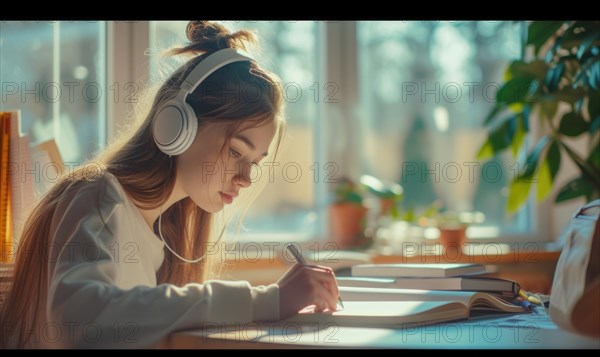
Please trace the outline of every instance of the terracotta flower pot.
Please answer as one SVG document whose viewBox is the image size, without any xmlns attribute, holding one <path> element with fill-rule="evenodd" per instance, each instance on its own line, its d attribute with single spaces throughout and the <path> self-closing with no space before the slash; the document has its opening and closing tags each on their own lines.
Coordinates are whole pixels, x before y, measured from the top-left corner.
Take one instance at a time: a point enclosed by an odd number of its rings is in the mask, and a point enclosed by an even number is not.
<svg viewBox="0 0 600 357">
<path fill-rule="evenodd" d="M 368 210 L 364 207 L 353 203 L 337 203 L 331 205 L 329 210 L 330 224 L 330 240 L 337 244 L 338 248 L 342 249 L 358 245 L 362 242 L 365 218 Z"/>
<path fill-rule="evenodd" d="M 463 225 L 459 225 L 457 226 L 449 226 L 445 227 L 443 226 L 439 227 L 440 232 L 439 241 L 443 246 L 448 247 L 453 246 L 457 248 L 462 249 L 463 245 L 466 241 L 466 231 L 467 227 Z"/>
<path fill-rule="evenodd" d="M 391 210 L 395 203 L 395 200 L 391 198 L 383 198 L 381 199 L 380 200 L 380 215 L 383 216 L 387 215 Z"/>
</svg>

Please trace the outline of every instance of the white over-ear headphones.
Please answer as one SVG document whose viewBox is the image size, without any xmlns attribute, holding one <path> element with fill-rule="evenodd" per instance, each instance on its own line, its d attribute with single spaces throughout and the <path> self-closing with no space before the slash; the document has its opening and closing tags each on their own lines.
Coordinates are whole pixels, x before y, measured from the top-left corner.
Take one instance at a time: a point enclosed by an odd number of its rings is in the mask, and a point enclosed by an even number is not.
<svg viewBox="0 0 600 357">
<path fill-rule="evenodd" d="M 198 123 L 194 110 L 186 101 L 187 96 L 193 92 L 208 76 L 220 68 L 228 64 L 241 61 L 252 61 L 253 59 L 242 54 L 231 48 L 226 48 L 217 51 L 207 57 L 198 64 L 184 80 L 176 97 L 166 102 L 158 111 L 153 124 L 153 135 L 155 143 L 161 151 L 168 155 L 178 155 L 186 151 L 192 144 L 196 135 Z"/>
</svg>

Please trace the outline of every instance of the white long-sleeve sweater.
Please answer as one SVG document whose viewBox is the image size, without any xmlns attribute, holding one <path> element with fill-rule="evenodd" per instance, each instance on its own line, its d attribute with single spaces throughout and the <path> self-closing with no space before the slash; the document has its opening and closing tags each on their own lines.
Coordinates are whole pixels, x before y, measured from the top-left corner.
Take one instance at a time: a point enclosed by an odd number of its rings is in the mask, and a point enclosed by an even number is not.
<svg viewBox="0 0 600 357">
<path fill-rule="evenodd" d="M 53 241 L 50 251 L 47 321 L 38 337 L 41 345 L 85 347 L 150 347 L 173 331 L 225 324 L 241 324 L 255 321 L 279 319 L 279 293 L 277 284 L 255 287 L 244 281 L 208 281 L 203 284 L 188 284 L 182 287 L 166 284 L 156 285 L 156 274 L 164 258 L 164 244 L 152 231 L 143 218 L 138 208 L 132 203 L 115 177 L 106 172 L 102 178 L 93 182 L 83 182 L 68 190 L 68 196 L 55 212 L 50 231 Z"/>
</svg>

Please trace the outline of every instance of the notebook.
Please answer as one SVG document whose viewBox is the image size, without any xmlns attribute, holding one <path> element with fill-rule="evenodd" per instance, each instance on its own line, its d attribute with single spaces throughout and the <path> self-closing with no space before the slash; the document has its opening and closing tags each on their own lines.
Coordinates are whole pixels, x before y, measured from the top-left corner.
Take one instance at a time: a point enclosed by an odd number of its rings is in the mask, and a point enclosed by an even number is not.
<svg viewBox="0 0 600 357">
<path fill-rule="evenodd" d="M 360 264 L 352 267 L 352 276 L 375 277 L 453 277 L 467 275 L 482 274 L 486 272 L 486 265 L 478 264 Z"/>
<path fill-rule="evenodd" d="M 314 312 L 314 308 L 308 308 L 284 321 L 288 322 L 314 324 L 314 323 L 335 324 L 342 326 L 396 328 L 406 326 L 410 324 L 430 324 L 468 319 L 475 316 L 503 313 L 524 313 L 529 311 L 524 308 L 504 301 L 489 294 L 478 292 L 460 292 L 390 289 L 340 287 L 341 296 L 344 301 L 345 309 L 332 312 Z"/>
<path fill-rule="evenodd" d="M 416 289 L 425 290 L 446 290 L 469 291 L 477 291 L 497 294 L 511 298 L 517 297 L 521 286 L 516 282 L 509 280 L 487 277 L 467 277 L 431 278 L 404 278 L 406 277 L 390 278 L 354 277 L 337 277 L 338 286 L 351 287 L 384 288 Z"/>
</svg>

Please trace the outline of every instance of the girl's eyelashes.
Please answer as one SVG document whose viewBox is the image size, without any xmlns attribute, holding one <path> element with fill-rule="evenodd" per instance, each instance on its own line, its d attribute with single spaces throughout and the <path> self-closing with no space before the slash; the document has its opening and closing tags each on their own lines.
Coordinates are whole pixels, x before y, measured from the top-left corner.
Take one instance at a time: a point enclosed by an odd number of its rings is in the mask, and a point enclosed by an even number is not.
<svg viewBox="0 0 600 357">
<path fill-rule="evenodd" d="M 230 154 L 232 157 L 237 158 L 241 157 L 241 154 L 237 151 L 234 149 L 230 149 Z"/>
<path fill-rule="evenodd" d="M 242 155 L 236 150 L 232 148 L 230 148 L 230 155 L 236 159 L 241 157 Z M 256 167 L 260 165 L 259 164 L 258 162 L 251 162 L 251 165 Z"/>
</svg>

